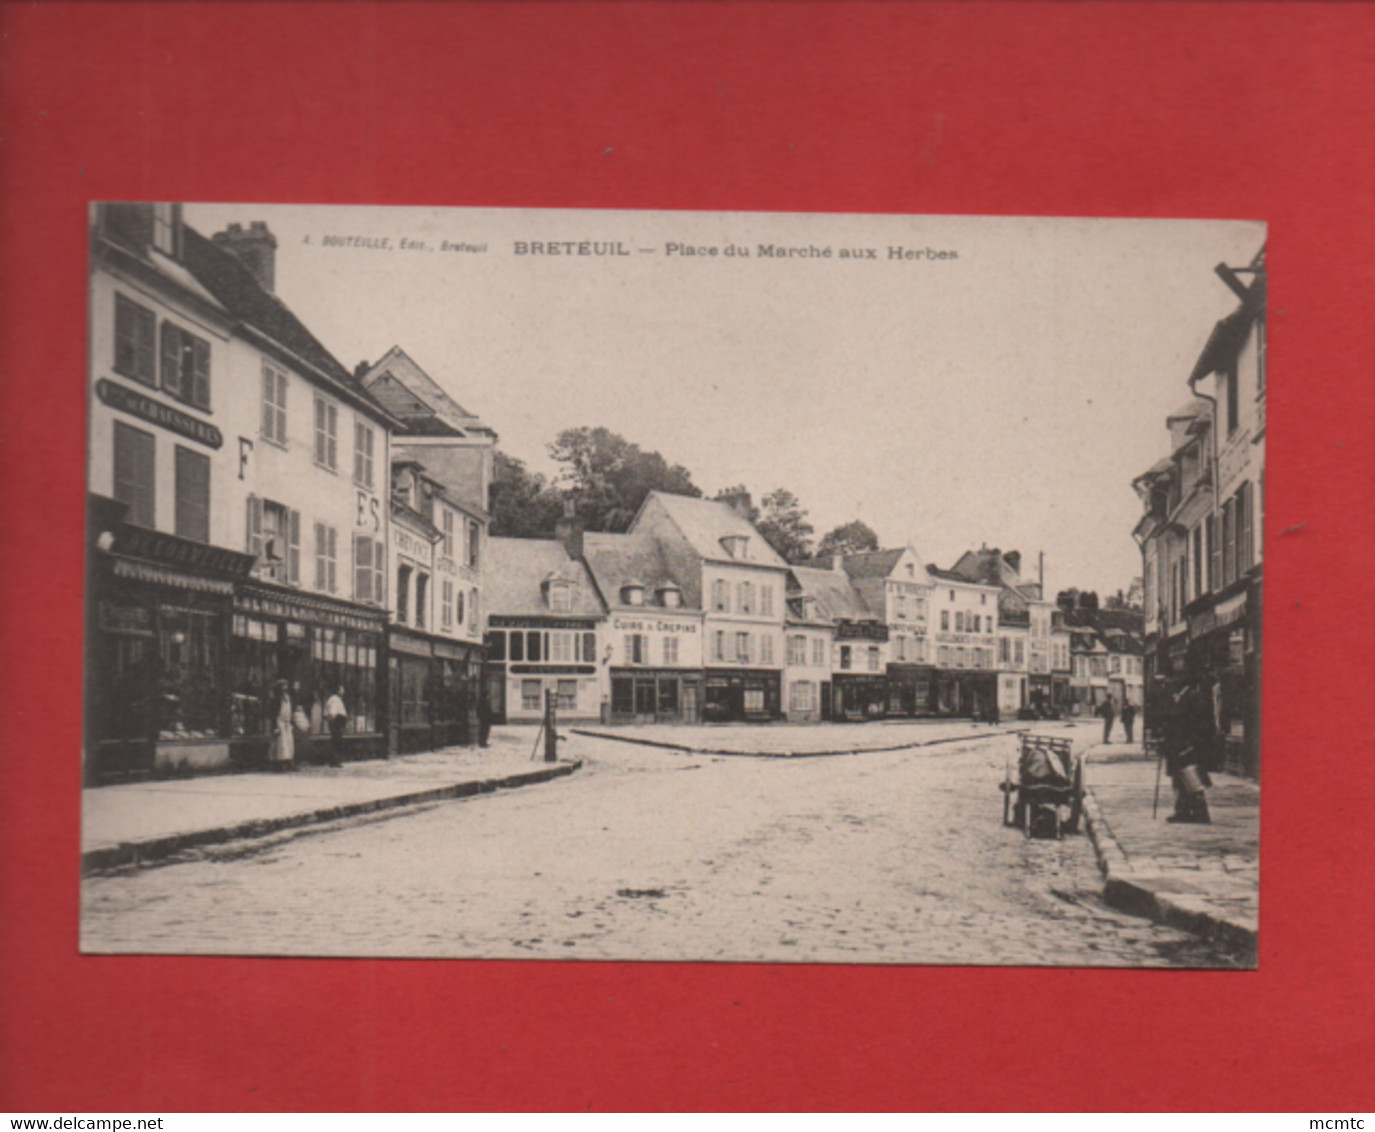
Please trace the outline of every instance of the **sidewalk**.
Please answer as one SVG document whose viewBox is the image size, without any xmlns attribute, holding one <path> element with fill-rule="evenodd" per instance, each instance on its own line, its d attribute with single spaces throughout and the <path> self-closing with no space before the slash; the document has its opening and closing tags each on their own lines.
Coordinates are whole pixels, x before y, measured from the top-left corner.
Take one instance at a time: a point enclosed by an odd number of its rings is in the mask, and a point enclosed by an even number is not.
<svg viewBox="0 0 1375 1132">
<path fill-rule="evenodd" d="M 581 762 L 545 763 L 531 760 L 531 735 L 521 731 L 508 735 L 494 734 L 488 749 L 458 748 L 407 756 L 350 763 L 341 768 L 305 767 L 290 773 L 246 773 L 85 788 L 82 805 L 82 872 L 86 873 L 163 858 L 190 848 L 273 833 L 412 804 L 456 798 L 547 781 L 576 771 Z"/>
<path fill-rule="evenodd" d="M 1112 743 L 1088 748 L 1085 767 L 1088 827 L 1105 877 L 1105 899 L 1119 909 L 1216 939 L 1244 954 L 1250 966 L 1255 963 L 1258 923 L 1260 789 L 1247 779 L 1216 772 L 1207 793 L 1212 825 L 1172 824 L 1165 820 L 1173 811 L 1173 793 L 1167 776 L 1161 776 L 1158 814 L 1151 817 L 1157 771 L 1157 759 L 1144 757 L 1141 744 Z"/>
</svg>

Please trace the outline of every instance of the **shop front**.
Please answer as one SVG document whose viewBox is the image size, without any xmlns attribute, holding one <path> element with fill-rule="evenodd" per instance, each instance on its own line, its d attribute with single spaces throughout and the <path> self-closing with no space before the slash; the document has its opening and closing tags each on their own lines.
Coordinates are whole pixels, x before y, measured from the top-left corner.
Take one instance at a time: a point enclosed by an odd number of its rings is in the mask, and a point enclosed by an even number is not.
<svg viewBox="0 0 1375 1132">
<path fill-rule="evenodd" d="M 298 745 L 294 758 L 301 763 L 324 761 L 329 735 L 323 709 L 328 698 L 341 688 L 347 714 L 342 755 L 348 760 L 385 756 L 382 650 L 386 615 L 378 609 L 256 580 L 239 585 L 234 596 L 228 667 L 233 760 L 241 766 L 259 765 L 268 759 L 273 728 L 273 687 L 277 680 L 285 680 L 295 708 L 303 708 L 310 722 L 310 738 L 303 751 Z"/>
<path fill-rule="evenodd" d="M 1027 700 L 1025 706 L 1039 717 L 1045 718 L 1053 715 L 1053 679 L 1049 673 L 1030 673 L 1027 678 Z"/>
<path fill-rule="evenodd" d="M 710 668 L 706 670 L 703 720 L 710 722 L 738 721 L 763 722 L 779 719 L 781 715 L 781 672 L 776 670 L 762 670 Z"/>
<path fill-rule="evenodd" d="M 388 627 L 386 664 L 388 695 L 387 728 L 387 751 L 403 754 L 474 744 L 478 741 L 478 703 L 482 688 L 482 650 L 476 646 L 418 633 L 394 625 Z"/>
<path fill-rule="evenodd" d="M 864 721 L 882 718 L 886 713 L 888 701 L 888 682 L 884 674 L 835 672 L 832 678 L 833 720 Z"/>
<path fill-rule="evenodd" d="M 495 724 L 542 721 L 548 693 L 553 693 L 557 712 L 561 717 L 587 721 L 600 720 L 602 713 L 604 667 L 599 663 L 597 621 L 590 618 L 558 618 L 493 615 L 488 618 L 487 649 L 487 683 L 488 709 Z"/>
<path fill-rule="evenodd" d="M 1202 694 L 1211 701 L 1216 734 L 1209 761 L 1214 768 L 1258 779 L 1260 736 L 1260 581 L 1242 588 L 1201 609 L 1194 609 L 1189 616 L 1189 641 L 1185 667 L 1188 676 L 1198 681 Z"/>
<path fill-rule="evenodd" d="M 887 668 L 888 715 L 913 717 L 933 714 L 934 709 L 934 667 L 925 665 L 901 664 L 890 663 Z"/>
<path fill-rule="evenodd" d="M 1052 713 L 1059 718 L 1071 713 L 1073 702 L 1070 674 L 1056 674 L 1051 675 L 1050 700 Z"/>
<path fill-rule="evenodd" d="M 615 722 L 642 723 L 695 723 L 701 721 L 702 687 L 701 670 L 685 671 L 654 669 L 612 668 L 610 672 L 610 721 Z"/>
<path fill-rule="evenodd" d="M 938 670 L 936 676 L 936 695 L 939 714 L 966 717 L 976 719 L 991 718 L 998 709 L 998 674 L 993 672 L 977 672 Z"/>
<path fill-rule="evenodd" d="M 250 556 L 124 523 L 125 505 L 94 496 L 89 505 L 84 775 L 90 784 L 228 768 L 231 762 L 231 708 L 226 692 L 234 584 L 246 576 L 254 561 Z"/>
</svg>

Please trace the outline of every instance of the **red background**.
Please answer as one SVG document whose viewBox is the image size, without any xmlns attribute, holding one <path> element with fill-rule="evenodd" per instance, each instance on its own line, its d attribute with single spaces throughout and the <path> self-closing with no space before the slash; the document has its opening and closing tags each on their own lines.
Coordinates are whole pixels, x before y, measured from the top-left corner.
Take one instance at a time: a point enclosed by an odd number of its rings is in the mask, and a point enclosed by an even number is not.
<svg viewBox="0 0 1375 1132">
<path fill-rule="evenodd" d="M 999 1108 L 1359 1110 L 1373 1107 L 1371 814 L 1375 804 L 1367 638 L 1372 540 L 1372 206 L 1375 202 L 1375 7 L 1353 4 L 361 4 L 7 3 L 0 4 L 0 456 L 3 486 L 5 688 L 0 753 L 0 1107 L 49 1111 L 446 1108 Z M 1253 218 L 1269 220 L 1272 318 L 1266 585 L 1265 791 L 1261 969 L 1256 974 L 607 964 L 81 958 L 76 954 L 87 200 L 141 199 Z"/>
</svg>

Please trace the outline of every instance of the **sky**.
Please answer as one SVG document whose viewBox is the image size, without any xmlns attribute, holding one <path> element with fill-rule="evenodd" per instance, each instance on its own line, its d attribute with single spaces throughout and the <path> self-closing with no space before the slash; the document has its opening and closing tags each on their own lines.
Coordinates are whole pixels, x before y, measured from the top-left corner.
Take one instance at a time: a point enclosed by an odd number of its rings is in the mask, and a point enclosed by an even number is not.
<svg viewBox="0 0 1375 1132">
<path fill-rule="evenodd" d="M 464 407 L 498 431 L 500 448 L 548 476 L 557 471 L 545 447 L 565 427 L 604 426 L 686 468 L 707 495 L 742 482 L 757 500 L 779 486 L 798 496 L 819 536 L 852 518 L 871 525 L 885 547 L 912 544 L 927 563 L 948 568 L 964 550 L 986 545 L 1022 552 L 1024 577 L 1034 580 L 1043 553 L 1047 595 L 1071 586 L 1113 594 L 1142 572 L 1132 532 L 1141 510 L 1130 481 L 1169 451 L 1164 417 L 1190 398 L 1186 380 L 1215 322 L 1238 304 L 1213 267 L 1247 265 L 1265 241 L 1263 223 L 1230 221 L 514 210 L 187 204 L 185 219 L 207 237 L 232 222 L 265 221 L 277 238 L 276 293 L 349 369 L 399 345 Z M 760 245 L 806 250 L 805 256 L 760 256 Z M 567 245 L 574 254 L 530 254 L 534 243 Z M 447 251 L 444 241 L 483 251 Z M 854 260 L 841 250 L 873 251 Z"/>
</svg>

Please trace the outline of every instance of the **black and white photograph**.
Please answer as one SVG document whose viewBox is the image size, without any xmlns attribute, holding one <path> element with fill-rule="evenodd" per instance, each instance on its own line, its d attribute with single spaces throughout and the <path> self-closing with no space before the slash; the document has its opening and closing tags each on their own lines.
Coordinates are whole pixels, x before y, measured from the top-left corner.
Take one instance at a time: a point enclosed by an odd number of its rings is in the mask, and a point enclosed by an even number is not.
<svg viewBox="0 0 1375 1132">
<path fill-rule="evenodd" d="M 90 210 L 80 949 L 89 954 L 1247 969 L 1257 964 L 1266 369 L 1266 225 L 1260 220 L 1162 220 L 107 202 Z"/>
</svg>

